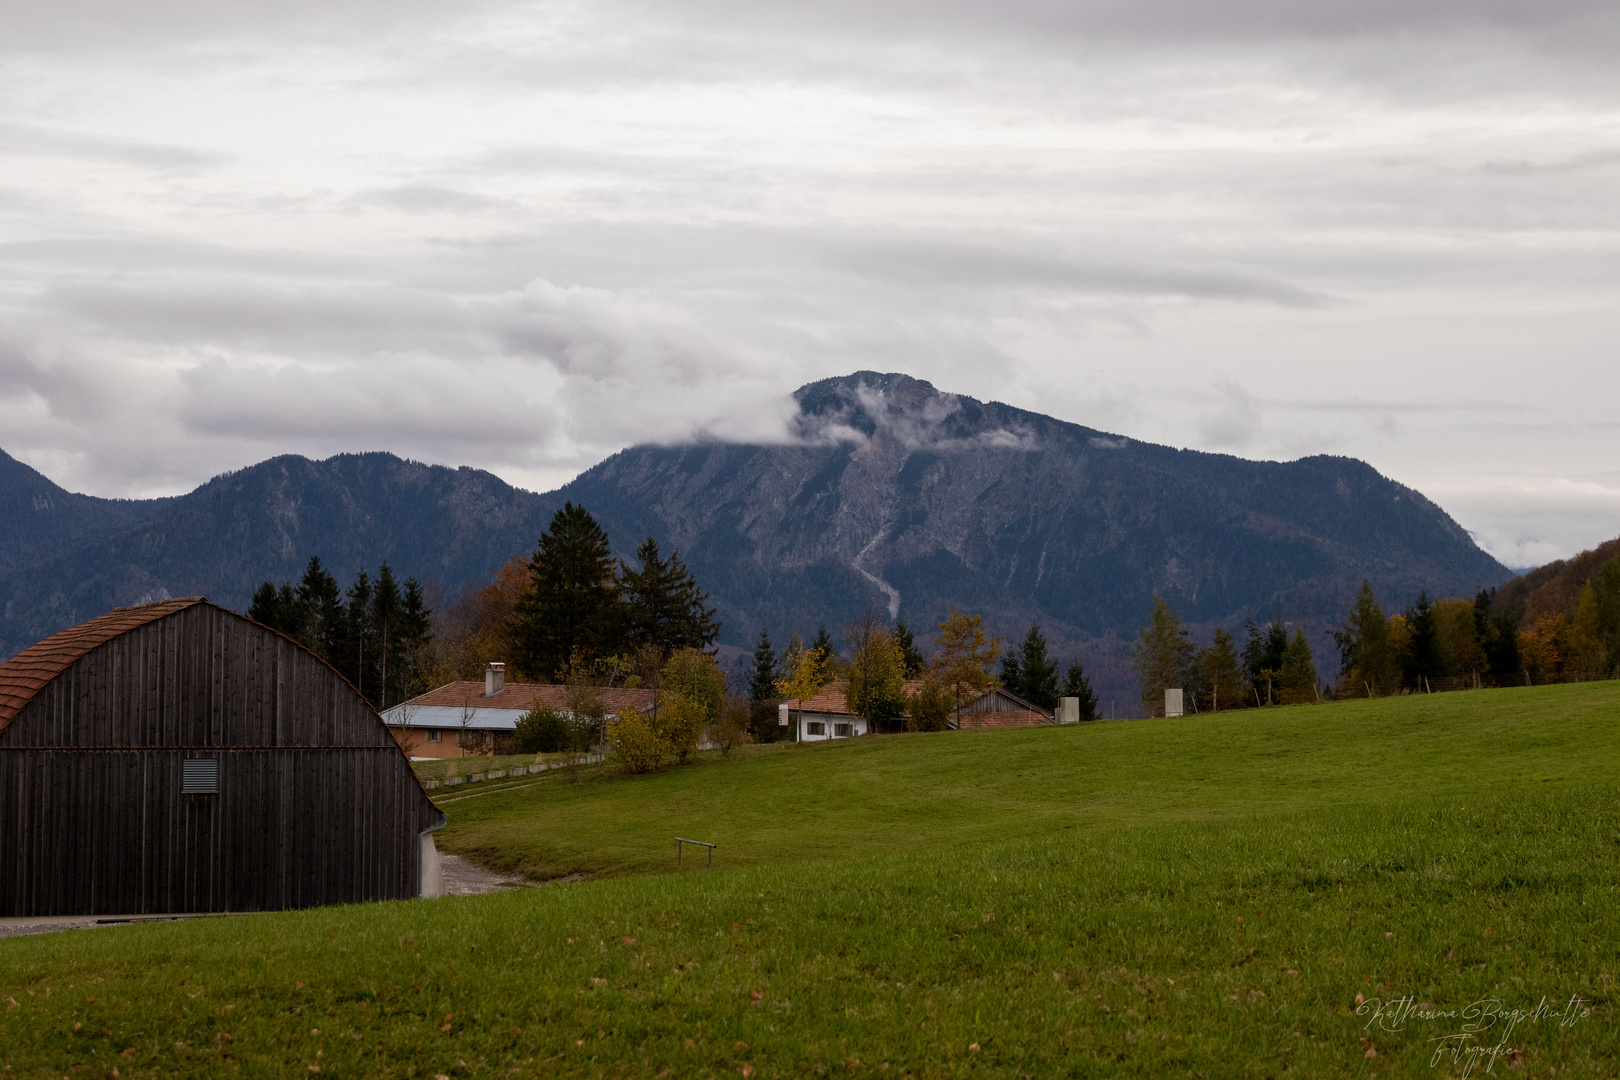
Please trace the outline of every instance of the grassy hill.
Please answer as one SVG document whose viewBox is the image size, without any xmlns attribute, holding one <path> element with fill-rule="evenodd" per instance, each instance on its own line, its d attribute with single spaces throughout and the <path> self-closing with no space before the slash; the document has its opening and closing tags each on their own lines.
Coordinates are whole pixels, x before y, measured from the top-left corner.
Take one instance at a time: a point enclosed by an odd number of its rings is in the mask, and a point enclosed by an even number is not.
<svg viewBox="0 0 1620 1080">
<path fill-rule="evenodd" d="M 458 1076 L 1465 1076 L 1523 1065 L 1525 1075 L 1620 1075 L 1614 987 L 1620 926 L 1620 684 L 1587 685 L 1455 694 L 1061 730 L 891 738 L 762 752 L 642 779 L 570 781 L 553 775 L 453 802 L 443 845 L 542 875 L 583 870 L 613 878 L 490 896 L 118 928 L 0 941 L 0 1043 L 13 1076 L 277 1075 Z M 675 833 L 721 842 L 717 870 L 668 873 Z"/>
<path fill-rule="evenodd" d="M 715 754 L 702 764 L 629 781 L 586 770 L 579 784 L 558 773 L 519 790 L 445 802 L 451 825 L 439 836 L 440 847 L 539 880 L 580 873 L 592 876 L 673 870 L 675 835 L 718 843 L 721 867 L 759 866 L 823 858 L 879 856 L 918 849 L 1050 835 L 1063 830 L 1095 833 L 1147 825 L 1386 805 L 1414 798 L 1530 790 L 1546 782 L 1606 782 L 1620 761 L 1620 683 L 1442 694 L 1137 722 L 995 732 L 957 732 L 748 748 L 724 762 Z"/>
</svg>

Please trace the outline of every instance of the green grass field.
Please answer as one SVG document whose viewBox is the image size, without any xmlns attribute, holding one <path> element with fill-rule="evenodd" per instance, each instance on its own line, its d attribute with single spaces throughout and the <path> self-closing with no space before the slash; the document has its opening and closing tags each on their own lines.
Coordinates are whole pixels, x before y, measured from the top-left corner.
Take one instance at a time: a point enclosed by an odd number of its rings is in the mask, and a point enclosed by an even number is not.
<svg viewBox="0 0 1620 1080">
<path fill-rule="evenodd" d="M 1613 982 L 1620 939 L 1620 684 L 1453 694 L 1059 730 L 896 737 L 803 748 L 769 748 L 648 778 L 542 782 L 452 803 L 443 846 L 542 877 L 585 871 L 602 879 L 487 896 L 95 930 L 0 941 L 0 1057 L 16 1076 L 196 1075 L 341 1076 L 1307 1076 L 1620 1075 Z M 715 872 L 670 873 L 675 833 L 721 842 Z"/>
</svg>

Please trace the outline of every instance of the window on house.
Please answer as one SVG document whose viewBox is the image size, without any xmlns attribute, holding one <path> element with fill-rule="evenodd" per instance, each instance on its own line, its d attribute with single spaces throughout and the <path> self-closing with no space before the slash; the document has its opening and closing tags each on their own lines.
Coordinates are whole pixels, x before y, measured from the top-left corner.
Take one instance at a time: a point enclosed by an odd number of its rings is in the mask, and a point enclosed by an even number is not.
<svg viewBox="0 0 1620 1080">
<path fill-rule="evenodd" d="M 834 733 L 835 737 L 850 737 L 852 734 L 852 724 L 848 723 L 836 723 L 834 726 Z"/>
<path fill-rule="evenodd" d="M 442 742 L 442 731 L 435 729 L 429 729 L 426 733 L 426 742 L 437 743 Z"/>
<path fill-rule="evenodd" d="M 825 735 L 825 723 L 818 721 L 809 721 L 806 725 L 806 733 L 810 735 Z"/>
</svg>

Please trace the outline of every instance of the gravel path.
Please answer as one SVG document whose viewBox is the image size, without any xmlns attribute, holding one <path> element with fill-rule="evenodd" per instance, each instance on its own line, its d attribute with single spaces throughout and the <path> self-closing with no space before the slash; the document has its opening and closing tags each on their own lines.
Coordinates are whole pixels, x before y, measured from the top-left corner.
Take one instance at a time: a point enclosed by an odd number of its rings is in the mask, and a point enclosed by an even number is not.
<svg viewBox="0 0 1620 1080">
<path fill-rule="evenodd" d="M 483 869 L 458 856 L 441 853 L 440 857 L 444 883 L 447 895 L 477 895 L 527 885 L 522 879 L 505 877 Z"/>
</svg>

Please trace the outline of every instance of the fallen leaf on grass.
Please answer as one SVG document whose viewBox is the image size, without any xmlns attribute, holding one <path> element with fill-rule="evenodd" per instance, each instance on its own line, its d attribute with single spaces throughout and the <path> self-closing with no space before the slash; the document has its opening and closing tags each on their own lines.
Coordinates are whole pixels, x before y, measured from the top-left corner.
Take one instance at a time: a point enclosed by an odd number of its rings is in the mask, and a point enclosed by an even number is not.
<svg viewBox="0 0 1620 1080">
<path fill-rule="evenodd" d="M 748 1064 L 742 1065 L 741 1073 L 745 1080 L 753 1076 L 755 1070 L 752 1065 Z"/>
<path fill-rule="evenodd" d="M 980 1049 L 980 1045 L 976 1042 L 969 1044 L 968 1050 L 971 1052 L 978 1052 Z"/>
<path fill-rule="evenodd" d="M 1294 976 L 1296 977 L 1300 975 L 1300 971 L 1293 969 L 1285 969 L 1284 974 L 1290 976 Z"/>
<path fill-rule="evenodd" d="M 8 1011 L 15 1010 L 21 1007 L 14 997 L 7 996 L 7 1005 Z"/>
</svg>

